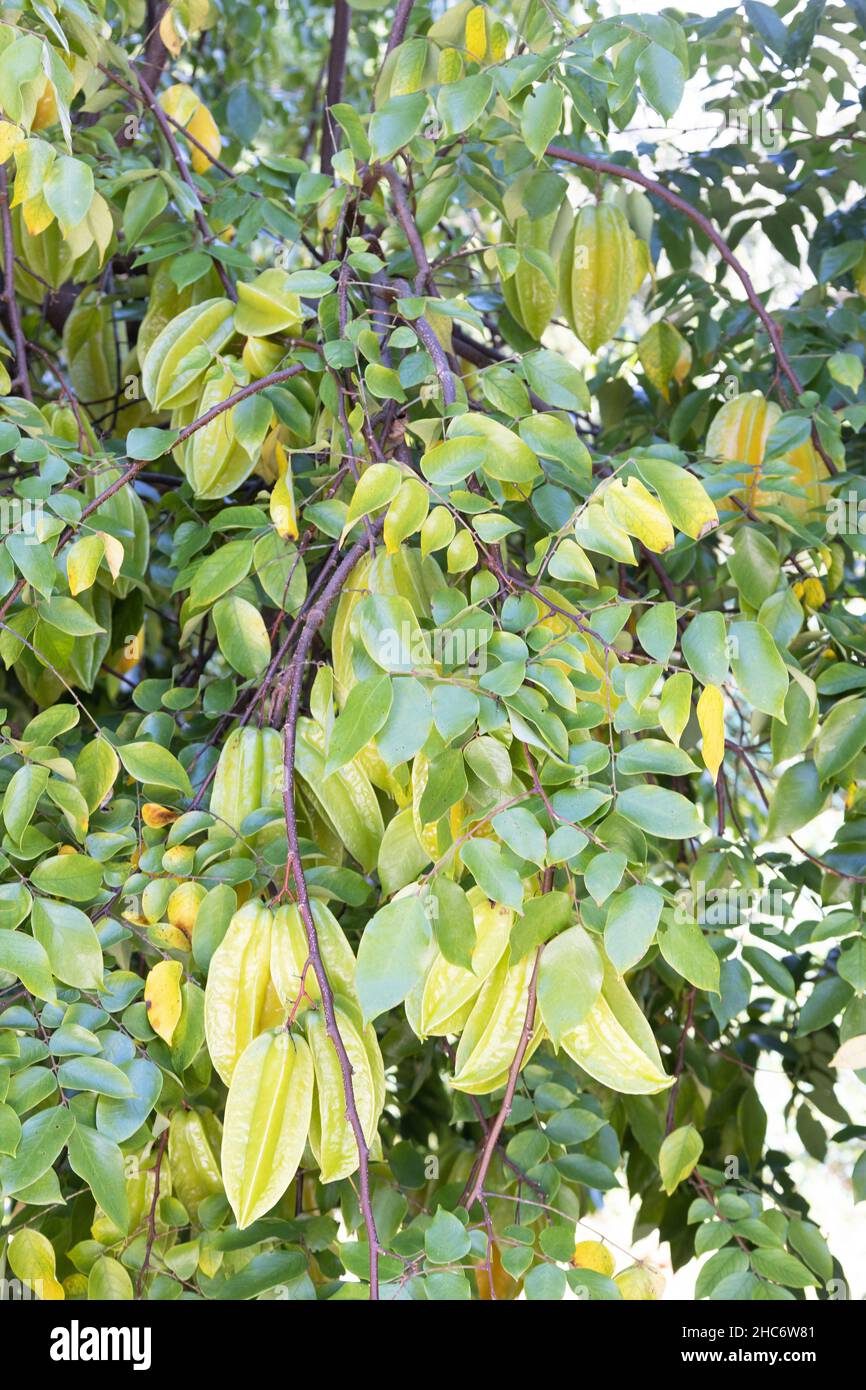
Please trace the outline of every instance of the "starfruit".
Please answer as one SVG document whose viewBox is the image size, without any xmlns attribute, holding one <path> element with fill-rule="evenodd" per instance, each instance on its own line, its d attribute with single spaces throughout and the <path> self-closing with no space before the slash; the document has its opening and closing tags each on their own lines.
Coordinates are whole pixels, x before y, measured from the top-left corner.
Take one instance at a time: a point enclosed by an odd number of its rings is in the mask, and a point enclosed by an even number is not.
<svg viewBox="0 0 866 1390">
<path fill-rule="evenodd" d="M 283 735 L 276 729 L 246 726 L 230 732 L 221 752 L 210 798 L 210 813 L 217 818 L 216 833 L 229 829 L 240 835 L 244 820 L 260 808 L 281 805 L 283 782 Z M 263 831 L 250 838 L 256 846 Z"/>
<path fill-rule="evenodd" d="M 327 1033 L 325 1021 L 320 1011 L 310 1011 L 305 1017 L 304 1024 L 312 1055 L 315 1075 L 315 1091 L 309 1129 L 310 1148 L 320 1169 L 322 1183 L 334 1182 L 349 1176 L 359 1168 L 358 1144 L 347 1115 L 342 1073 L 334 1045 Z M 336 1023 L 352 1068 L 352 1085 L 356 1107 L 366 1142 L 370 1146 L 375 1138 L 383 1100 L 384 1073 L 375 1033 L 370 1040 L 371 1027 L 362 1031 L 345 1010 L 338 1005 L 335 1012 Z"/>
<path fill-rule="evenodd" d="M 185 310 L 217 295 L 220 287 L 217 271 L 212 268 L 200 279 L 182 289 L 178 288 L 171 276 L 171 262 L 162 262 L 156 268 L 151 280 L 146 312 L 139 327 L 136 343 L 139 365 L 143 368 L 149 350 L 164 328 Z"/>
<path fill-rule="evenodd" d="M 638 343 L 638 357 L 649 381 L 660 393 L 666 402 L 670 401 L 670 386 L 673 381 L 679 386 L 687 379 L 692 363 L 692 353 L 687 341 L 673 324 L 663 320 L 649 328 Z"/>
<path fill-rule="evenodd" d="M 118 363 L 118 336 L 121 352 L 125 351 L 125 331 L 122 323 L 114 322 L 110 303 L 101 299 L 98 291 L 88 289 L 78 296 L 66 320 L 63 331 L 63 344 L 69 378 L 77 400 L 95 416 L 103 415 L 119 392 Z"/>
<path fill-rule="evenodd" d="M 405 598 L 418 618 L 429 618 L 431 614 L 431 595 L 444 586 L 444 579 L 437 563 L 432 557 L 423 558 L 418 551 L 404 546 L 390 556 L 383 547 L 378 547 L 372 560 L 367 554 L 357 564 L 349 577 L 336 609 L 333 627 L 332 644 L 336 696 L 338 705 L 342 706 L 358 677 L 355 671 L 355 659 L 369 662 L 359 637 L 353 629 L 353 620 L 358 605 L 367 594 Z"/>
<path fill-rule="evenodd" d="M 489 1094 L 505 1084 L 518 1047 L 527 1016 L 530 982 L 533 974 L 535 953 L 530 951 L 512 966 L 509 948 L 503 954 L 478 995 L 464 1028 L 456 1053 L 454 1074 L 450 1083 L 455 1089 L 472 1094 Z M 544 1028 L 536 1016 L 532 1037 L 524 1055 L 523 1067 L 543 1040 Z"/>
<path fill-rule="evenodd" d="M 236 437 L 233 410 L 225 410 L 197 431 L 176 453 L 179 464 L 188 480 L 196 497 L 203 500 L 215 500 L 227 496 L 238 488 L 253 471 L 255 459 Z M 237 391 L 237 382 L 228 366 L 220 366 L 207 378 L 196 407 L 195 416 L 200 417 Z"/>
<path fill-rule="evenodd" d="M 653 1032 L 625 984 L 609 962 L 605 961 L 602 991 L 584 1020 L 562 1038 L 562 1049 L 591 1076 L 615 1092 L 626 1094 L 654 1094 L 671 1086 L 674 1080 L 665 1073 Z"/>
<path fill-rule="evenodd" d="M 297 1015 L 318 1002 L 322 996 L 312 965 L 303 973 L 309 954 L 306 931 L 300 911 L 296 903 L 278 909 L 274 917 L 271 945 L 271 979 L 282 1002 L 287 1008 L 296 1006 L 302 979 L 306 998 L 299 1003 Z M 355 998 L 355 956 L 338 920 L 321 900 L 312 898 L 310 906 L 322 959 L 328 979 L 335 992 L 351 999 Z"/>
<path fill-rule="evenodd" d="M 221 1152 L 221 1167 L 225 1190 L 239 1229 L 244 1229 L 270 1210 L 288 1188 L 300 1164 L 309 1131 L 314 1086 L 313 1063 L 310 1048 L 302 1036 L 280 1029 L 270 1029 L 253 1040 L 239 1058 L 228 1094 Z"/>
<path fill-rule="evenodd" d="M 170 1122 L 168 1148 L 174 1184 L 174 1193 L 183 1204 L 193 1221 L 197 1221 L 199 1205 L 206 1197 L 223 1193 L 223 1184 L 218 1159 L 222 1138 L 222 1127 L 211 1110 L 179 1109 L 173 1112 Z"/>
<path fill-rule="evenodd" d="M 768 439 L 781 414 L 779 407 L 756 392 L 736 396 L 722 406 L 710 425 L 705 447 L 708 457 L 723 461 L 740 461 L 747 465 L 746 471 L 737 477 L 742 488 L 735 494 L 743 504 L 751 509 L 767 504 L 780 506 L 799 517 L 806 517 L 824 504 L 827 490 L 823 485 L 828 475 L 827 467 L 809 439 L 779 459 L 792 467 L 795 474 L 790 484 L 799 490 L 799 495 L 765 489 L 762 485 L 763 464 Z M 723 502 L 722 507 L 730 512 L 734 507 Z"/>
<path fill-rule="evenodd" d="M 319 809 L 336 831 L 350 853 L 367 873 L 375 867 L 384 830 L 382 814 L 374 789 L 366 773 L 355 759 L 325 777 L 326 754 L 325 732 L 314 720 L 302 717 L 298 720 L 295 754 L 295 768 L 310 795 L 315 799 Z"/>
<path fill-rule="evenodd" d="M 503 299 L 512 316 L 535 340 L 540 340 L 555 313 L 559 296 L 560 259 L 563 245 L 568 238 L 572 221 L 571 209 L 566 198 L 559 210 L 534 219 L 526 215 L 518 216 L 509 236 L 504 229 L 503 238 L 513 241 L 521 257 L 516 272 L 502 282 Z M 542 252 L 551 259 L 554 281 L 549 280 L 543 270 L 525 257 L 526 250 Z"/>
<path fill-rule="evenodd" d="M 202 381 L 213 357 L 223 349 L 234 333 L 234 305 L 228 298 L 214 298 L 190 306 L 166 324 L 148 350 L 142 369 L 142 388 L 147 398 L 156 409 L 173 409 L 196 402 Z"/>
<path fill-rule="evenodd" d="M 595 352 L 613 337 L 623 320 L 636 287 L 635 281 L 640 268 L 636 251 L 636 239 L 624 215 L 619 208 L 603 203 L 582 208 L 564 245 L 560 271 L 560 301 L 571 328 L 589 350 Z"/>
<path fill-rule="evenodd" d="M 216 1070 L 226 1085 L 230 1083 L 239 1059 L 249 1043 L 267 1029 L 284 1022 L 285 1012 L 271 980 L 270 967 L 273 914 L 258 900 L 250 900 L 233 915 L 225 936 L 211 959 L 205 992 L 205 1032 L 209 1054 Z"/>
<path fill-rule="evenodd" d="M 437 950 L 422 982 L 410 993 L 405 1002 L 406 1017 L 418 1037 L 459 1034 L 468 1018 L 476 998 L 488 976 L 497 964 L 507 947 L 514 914 L 507 905 L 491 903 L 477 887 L 469 890 L 468 897 L 473 910 L 476 939 L 472 954 L 472 968 L 468 969 L 450 962 Z"/>
<path fill-rule="evenodd" d="M 264 271 L 249 283 L 238 282 L 238 302 L 235 312 L 235 326 L 238 332 L 248 336 L 265 337 L 278 332 L 283 332 L 293 335 L 299 331 L 302 323 L 302 307 L 298 295 L 287 288 L 291 278 L 288 273 L 278 268 L 272 268 Z"/>
</svg>

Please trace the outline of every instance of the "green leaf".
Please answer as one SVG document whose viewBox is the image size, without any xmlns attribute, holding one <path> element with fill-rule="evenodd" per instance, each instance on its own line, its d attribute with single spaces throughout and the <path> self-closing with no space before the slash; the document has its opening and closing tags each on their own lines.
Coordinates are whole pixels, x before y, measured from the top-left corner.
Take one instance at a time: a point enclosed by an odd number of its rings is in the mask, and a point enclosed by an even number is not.
<svg viewBox="0 0 866 1390">
<path fill-rule="evenodd" d="M 613 899 L 608 910 L 604 933 L 605 951 L 620 975 L 642 959 L 655 936 L 664 901 L 660 893 L 649 885 L 638 884 L 630 887 Z"/>
<path fill-rule="evenodd" d="M 473 952 L 476 942 L 476 932 L 472 908 L 464 891 L 460 886 L 443 875 L 437 875 L 431 883 L 430 890 L 437 909 L 433 916 L 433 926 L 437 946 L 446 960 L 465 969 L 471 969 Z"/>
<path fill-rule="evenodd" d="M 603 982 L 604 968 L 600 953 L 590 935 L 583 927 L 577 925 L 563 932 L 546 945 L 541 957 L 538 979 L 538 1000 L 541 1017 L 555 1047 L 565 1035 L 584 1020 L 599 996 Z"/>
<path fill-rule="evenodd" d="M 784 1251 L 769 1249 L 759 1249 L 751 1252 L 751 1260 L 755 1273 L 788 1287 L 802 1289 L 816 1285 L 819 1281 L 801 1261 Z"/>
<path fill-rule="evenodd" d="M 686 75 L 682 64 L 677 56 L 656 42 L 650 42 L 639 55 L 635 67 L 644 94 L 649 103 L 667 120 L 675 113 L 682 99 Z"/>
<path fill-rule="evenodd" d="M 126 1231 L 129 1224 L 129 1210 L 126 1187 L 123 1156 L 117 1144 L 79 1121 L 69 1139 L 68 1150 L 70 1167 L 90 1188 L 98 1204 L 114 1224 L 122 1231 Z"/>
<path fill-rule="evenodd" d="M 721 686 L 726 680 L 728 668 L 727 630 L 723 614 L 713 611 L 699 614 L 689 623 L 682 636 L 682 652 L 691 670 L 703 685 L 711 684 Z"/>
<path fill-rule="evenodd" d="M 372 158 L 379 162 L 390 160 L 397 151 L 412 140 L 419 128 L 426 112 L 428 100 L 426 92 L 416 92 L 392 97 L 372 115 L 369 130 L 369 136 Z"/>
<path fill-rule="evenodd" d="M 848 699 L 834 706 L 826 717 L 816 740 L 814 754 L 817 771 L 822 784 L 840 775 L 866 744 L 866 699 Z"/>
<path fill-rule="evenodd" d="M 485 72 L 440 86 L 436 104 L 446 135 L 455 136 L 476 125 L 490 98 L 493 88 L 492 78 Z"/>
<path fill-rule="evenodd" d="M 351 689 L 343 711 L 335 722 L 328 746 L 328 753 L 325 771 L 325 777 L 344 766 L 372 740 L 386 722 L 393 701 L 393 686 L 390 677 L 383 674 L 359 682 Z"/>
<path fill-rule="evenodd" d="M 754 708 L 784 720 L 785 699 L 788 688 L 788 673 L 774 641 L 768 630 L 758 623 L 746 622 L 733 624 L 730 631 L 733 675 L 746 698 Z"/>
<path fill-rule="evenodd" d="M 471 1247 L 471 1238 L 463 1223 L 452 1213 L 439 1206 L 436 1211 L 432 1221 L 424 1234 L 424 1245 L 427 1258 L 434 1264 L 453 1264 L 461 1262 L 469 1252 Z"/>
<path fill-rule="evenodd" d="M 514 964 L 530 951 L 541 945 L 574 920 L 574 905 L 569 895 L 560 891 L 549 891 L 526 901 L 524 914 L 515 921 L 510 933 L 511 959 Z"/>
<path fill-rule="evenodd" d="M 521 118 L 521 131 L 524 141 L 536 160 L 540 159 L 561 128 L 563 109 L 563 94 L 558 82 L 547 81 L 534 88 L 524 103 Z"/>
<path fill-rule="evenodd" d="M 46 951 L 54 976 L 68 986 L 87 990 L 101 989 L 103 984 L 103 964 L 102 949 L 90 919 L 78 908 L 46 898 L 36 898 L 32 911 L 32 924 L 34 935 Z"/>
<path fill-rule="evenodd" d="M 767 838 L 773 839 L 790 835 L 811 821 L 820 813 L 826 800 L 826 792 L 821 789 L 818 772 L 814 762 L 806 760 L 785 769 L 775 786 L 769 808 L 767 824 Z"/>
<path fill-rule="evenodd" d="M 68 1107 L 57 1105 L 23 1121 L 21 1138 L 14 1156 L 0 1156 L 0 1195 L 8 1196 L 32 1186 L 51 1168 L 65 1146 L 75 1126 L 75 1117 Z"/>
<path fill-rule="evenodd" d="M 676 1189 L 693 1171 L 703 1150 L 703 1140 L 693 1125 L 686 1125 L 672 1131 L 663 1141 L 659 1154 L 659 1170 L 665 1192 L 670 1196 Z"/>
<path fill-rule="evenodd" d="M 58 219 L 65 234 L 77 226 L 87 214 L 93 201 L 94 189 L 93 172 L 89 165 L 80 160 L 61 154 L 53 161 L 43 188 L 43 195 L 48 206 Z"/>
<path fill-rule="evenodd" d="M 192 788 L 187 774 L 175 756 L 166 748 L 154 743 L 136 742 L 119 746 L 117 752 L 126 771 L 134 780 L 148 785 L 164 787 L 180 792 L 184 796 L 192 796 Z"/>
<path fill-rule="evenodd" d="M 267 628 L 259 610 L 246 600 L 236 594 L 219 600 L 213 609 L 213 618 L 220 649 L 233 668 L 243 676 L 250 679 L 263 674 L 271 659 L 271 644 Z"/>
<path fill-rule="evenodd" d="M 523 886 L 519 876 L 502 855 L 501 847 L 487 839 L 474 839 L 461 846 L 461 859 L 481 889 L 492 901 L 499 902 L 519 910 L 523 902 Z"/>
<path fill-rule="evenodd" d="M 661 955 L 674 970 L 696 987 L 712 993 L 719 993 L 720 969 L 719 960 L 706 940 L 699 926 L 694 923 L 670 919 L 659 929 L 658 942 Z"/>
<path fill-rule="evenodd" d="M 701 835 L 706 829 L 693 804 L 681 794 L 664 788 L 649 786 L 640 786 L 621 791 L 617 797 L 616 810 L 632 823 L 656 838 L 669 839 L 684 839 Z"/>
<path fill-rule="evenodd" d="M 178 438 L 178 431 L 153 427 L 134 428 L 128 434 L 126 447 L 127 455 L 131 460 L 153 461 L 162 457 L 170 451 Z"/>
<path fill-rule="evenodd" d="M 355 984 L 365 1019 L 369 1021 L 403 1001 L 423 976 L 428 961 L 432 937 L 431 926 L 421 897 L 418 892 L 411 892 L 406 896 L 395 899 L 377 912 L 365 927 L 358 951 Z"/>
<path fill-rule="evenodd" d="M 56 997 L 49 958 L 42 945 L 31 937 L 21 932 L 3 930 L 0 934 L 0 970 L 8 971 L 17 977 L 28 991 L 40 998 L 54 1002 Z"/>
<path fill-rule="evenodd" d="M 33 816 L 40 797 L 45 790 L 49 779 L 49 769 L 39 765 L 29 764 L 18 769 L 10 779 L 3 798 L 2 814 L 7 833 L 15 843 L 20 843 L 22 837 Z"/>
</svg>

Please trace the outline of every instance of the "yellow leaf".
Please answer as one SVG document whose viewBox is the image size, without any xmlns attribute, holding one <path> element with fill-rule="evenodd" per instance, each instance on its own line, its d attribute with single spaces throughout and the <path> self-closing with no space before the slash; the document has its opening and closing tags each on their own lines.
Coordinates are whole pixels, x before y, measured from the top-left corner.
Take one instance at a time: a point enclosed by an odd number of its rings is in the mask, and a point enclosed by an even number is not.
<svg viewBox="0 0 866 1390">
<path fill-rule="evenodd" d="M 121 542 L 115 537 L 105 532 L 96 532 L 97 536 L 103 541 L 106 562 L 113 579 L 117 579 L 124 561 L 124 548 Z"/>
<path fill-rule="evenodd" d="M 3 119 L 0 123 L 0 164 L 4 164 L 16 150 L 25 140 L 24 134 L 18 126 Z"/>
<path fill-rule="evenodd" d="M 63 1301 L 65 1297 L 64 1289 L 56 1278 L 56 1260 L 54 1248 L 45 1236 L 35 1230 L 25 1227 L 17 1232 L 12 1238 L 8 1249 L 9 1263 L 15 1275 L 43 1301 Z"/>
<path fill-rule="evenodd" d="M 149 1026 L 170 1046 L 182 1009 L 181 984 L 184 966 L 178 961 L 163 960 L 151 969 L 145 982 L 144 996 Z"/>
<path fill-rule="evenodd" d="M 271 493 L 269 508 L 271 517 L 278 534 L 284 539 L 296 539 L 299 535 L 292 473 L 286 452 L 278 440 L 275 444 L 275 453 L 278 469 L 278 476 Z"/>
<path fill-rule="evenodd" d="M 31 236 L 37 236 L 47 229 L 54 220 L 54 215 L 41 193 L 24 203 L 23 210 L 23 217 L 26 229 Z"/>
<path fill-rule="evenodd" d="M 100 562 L 105 554 L 105 545 L 100 535 L 84 536 L 70 547 L 67 557 L 67 574 L 70 592 L 74 596 L 90 588 L 95 581 Z"/>
<path fill-rule="evenodd" d="M 703 737 L 702 754 L 706 766 L 715 782 L 724 757 L 725 734 L 724 717 L 724 699 L 721 690 L 713 685 L 706 685 L 698 700 L 696 709 L 699 726 Z"/>
<path fill-rule="evenodd" d="M 615 478 L 604 492 L 604 506 L 606 514 L 630 535 L 634 536 L 649 550 L 656 553 L 662 553 L 673 547 L 675 538 L 672 525 L 665 511 L 639 479 L 629 478 L 626 484 Z"/>
</svg>

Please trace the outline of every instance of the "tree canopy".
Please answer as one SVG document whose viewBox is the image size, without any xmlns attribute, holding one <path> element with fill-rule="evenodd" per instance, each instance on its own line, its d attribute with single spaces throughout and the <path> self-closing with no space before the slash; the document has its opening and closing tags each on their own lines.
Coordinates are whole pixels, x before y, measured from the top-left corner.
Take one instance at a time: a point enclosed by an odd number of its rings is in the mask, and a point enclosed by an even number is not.
<svg viewBox="0 0 866 1390">
<path fill-rule="evenodd" d="M 863 0 L 750 0 L 707 17 L 673 9 L 610 15 L 609 6 L 392 0 L 26 0 L 0 21 L 0 663 L 0 1275 L 46 1299 L 645 1300 L 662 1296 L 660 1272 L 597 1239 L 591 1215 L 616 1186 L 635 1199 L 634 1242 L 655 1231 L 678 1268 L 701 1256 L 696 1299 L 846 1298 L 847 1275 L 791 1172 L 794 1158 L 839 1156 L 855 1203 L 866 1198 L 862 1085 L 866 1080 L 866 466 L 866 240 Z M 770 1143 L 761 1071 L 783 1074 L 787 1144 Z"/>
</svg>

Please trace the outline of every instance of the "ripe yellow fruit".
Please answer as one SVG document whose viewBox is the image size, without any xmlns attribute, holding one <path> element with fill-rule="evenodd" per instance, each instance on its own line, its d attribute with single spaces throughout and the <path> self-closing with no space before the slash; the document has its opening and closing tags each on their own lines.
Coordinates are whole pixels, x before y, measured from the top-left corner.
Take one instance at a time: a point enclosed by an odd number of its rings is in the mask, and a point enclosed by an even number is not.
<svg viewBox="0 0 866 1390">
<path fill-rule="evenodd" d="M 795 469 L 794 483 L 799 495 L 768 492 L 761 487 L 764 457 L 768 438 L 781 415 L 780 407 L 756 392 L 739 395 L 724 404 L 711 423 L 705 445 L 707 456 L 722 462 L 741 462 L 747 467 L 738 477 L 741 487 L 736 494 L 742 504 L 752 509 L 767 504 L 779 505 L 796 515 L 805 515 L 822 503 L 825 489 L 821 485 L 827 474 L 826 467 L 810 440 L 792 450 L 784 459 Z M 734 505 L 722 502 L 719 509 L 732 512 Z"/>
<path fill-rule="evenodd" d="M 615 1260 L 610 1250 L 600 1241 L 583 1241 L 576 1244 L 571 1263 L 574 1267 L 592 1270 L 609 1278 L 613 1275 L 615 1268 Z"/>
<path fill-rule="evenodd" d="M 582 208 L 564 245 L 560 269 L 560 301 L 569 323 L 578 338 L 591 352 L 595 352 L 611 339 L 623 321 L 635 287 L 640 268 L 636 250 L 637 242 L 625 216 L 619 208 L 605 203 Z"/>
</svg>

